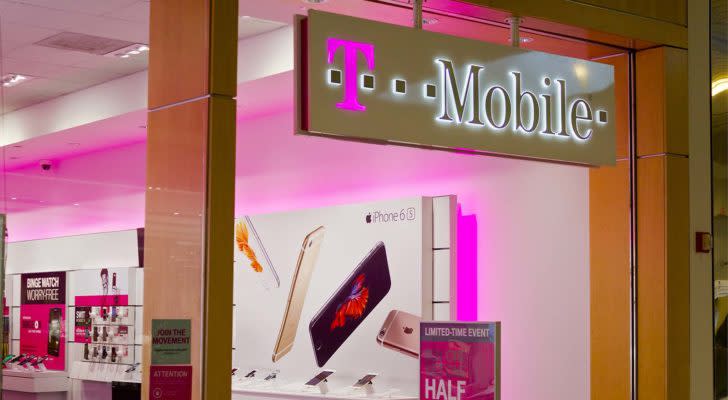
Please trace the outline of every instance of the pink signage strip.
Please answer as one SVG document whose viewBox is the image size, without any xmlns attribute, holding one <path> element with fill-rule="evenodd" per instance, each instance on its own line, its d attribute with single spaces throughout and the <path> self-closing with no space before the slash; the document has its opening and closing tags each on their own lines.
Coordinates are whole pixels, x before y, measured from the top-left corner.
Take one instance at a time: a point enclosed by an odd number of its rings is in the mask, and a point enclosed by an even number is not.
<svg viewBox="0 0 728 400">
<path fill-rule="evenodd" d="M 125 306 L 129 305 L 128 295 L 94 295 L 90 296 L 75 296 L 75 306 Z"/>
</svg>

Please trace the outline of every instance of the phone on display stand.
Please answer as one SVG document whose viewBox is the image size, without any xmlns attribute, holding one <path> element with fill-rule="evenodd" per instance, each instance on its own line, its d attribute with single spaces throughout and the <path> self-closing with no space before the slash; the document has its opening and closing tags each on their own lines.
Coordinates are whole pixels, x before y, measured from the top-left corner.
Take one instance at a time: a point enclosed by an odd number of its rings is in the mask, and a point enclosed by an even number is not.
<svg viewBox="0 0 728 400">
<path fill-rule="evenodd" d="M 255 377 L 257 371 L 255 370 L 253 370 L 251 371 L 243 377 L 247 378 L 251 378 Z"/>
<path fill-rule="evenodd" d="M 271 381 L 276 379 L 278 375 L 279 371 L 277 370 L 275 370 L 270 373 L 264 378 L 264 381 Z"/>
<path fill-rule="evenodd" d="M 379 241 L 369 252 L 315 315 L 309 325 L 309 331 L 318 367 L 323 367 L 329 360 L 388 293 L 391 288 L 391 282 L 385 245 Z"/>
<path fill-rule="evenodd" d="M 320 384 L 321 382 L 325 382 L 326 381 L 328 377 L 329 377 L 336 372 L 333 370 L 324 370 L 311 379 L 307 382 L 304 384 L 307 386 L 316 386 Z"/>
<path fill-rule="evenodd" d="M 302 243 L 291 284 L 286 306 L 274 349 L 272 358 L 273 362 L 277 362 L 291 350 L 293 346 L 298 328 L 311 277 L 316 264 L 325 232 L 324 226 L 319 226 L 311 232 L 307 234 Z"/>
<path fill-rule="evenodd" d="M 359 379 L 358 381 L 353 384 L 353 387 L 357 388 L 361 388 L 366 386 L 367 385 L 373 384 L 373 379 L 377 377 L 379 375 L 376 373 L 368 373 L 368 374 Z"/>
</svg>

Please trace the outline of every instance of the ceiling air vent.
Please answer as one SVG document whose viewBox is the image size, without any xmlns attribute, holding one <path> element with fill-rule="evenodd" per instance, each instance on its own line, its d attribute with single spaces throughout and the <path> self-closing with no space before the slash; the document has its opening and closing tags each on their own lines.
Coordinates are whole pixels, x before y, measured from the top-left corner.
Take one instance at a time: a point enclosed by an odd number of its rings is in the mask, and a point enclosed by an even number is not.
<svg viewBox="0 0 728 400">
<path fill-rule="evenodd" d="M 134 44 L 133 42 L 78 33 L 68 32 L 62 32 L 33 43 L 36 45 L 65 50 L 75 51 L 98 55 L 104 55 Z"/>
</svg>

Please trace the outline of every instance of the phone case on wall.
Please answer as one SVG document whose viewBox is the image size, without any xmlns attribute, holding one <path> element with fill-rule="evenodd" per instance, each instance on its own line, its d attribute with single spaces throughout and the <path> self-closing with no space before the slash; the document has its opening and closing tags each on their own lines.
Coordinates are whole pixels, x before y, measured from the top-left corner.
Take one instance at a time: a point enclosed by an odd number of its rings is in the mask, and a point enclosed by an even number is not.
<svg viewBox="0 0 728 400">
<path fill-rule="evenodd" d="M 319 367 L 323 367 L 356 329 L 387 294 L 391 287 L 391 282 L 385 246 L 379 241 L 315 315 L 309 325 L 309 331 L 316 359 Z"/>
<path fill-rule="evenodd" d="M 48 342 L 47 351 L 48 355 L 58 357 L 60 352 L 61 321 L 61 308 L 52 308 L 49 312 L 49 338 Z"/>
<path fill-rule="evenodd" d="M 241 220 L 237 221 L 235 225 L 235 239 L 237 251 L 235 253 L 235 267 L 251 271 L 258 275 L 263 285 L 267 289 L 277 288 L 281 286 L 279 276 L 273 265 L 265 248 L 250 218 L 246 216 Z"/>
<path fill-rule="evenodd" d="M 291 350 L 294 342 L 310 281 L 319 253 L 325 231 L 324 227 L 320 226 L 308 234 L 303 240 L 296 266 L 292 280 L 286 307 L 274 349 L 272 358 L 273 362 L 277 362 Z"/>
<path fill-rule="evenodd" d="M 383 346 L 411 357 L 418 358 L 420 345 L 420 327 L 421 317 L 403 311 L 395 310 L 391 310 L 388 315 L 379 332 L 377 338 L 377 342 Z"/>
</svg>

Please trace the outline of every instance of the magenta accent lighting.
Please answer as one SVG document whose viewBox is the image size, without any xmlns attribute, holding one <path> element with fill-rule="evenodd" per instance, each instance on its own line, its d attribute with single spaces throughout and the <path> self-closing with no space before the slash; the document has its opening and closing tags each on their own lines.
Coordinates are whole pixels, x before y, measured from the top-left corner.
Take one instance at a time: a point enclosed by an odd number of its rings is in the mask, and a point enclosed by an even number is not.
<svg viewBox="0 0 728 400">
<path fill-rule="evenodd" d="M 344 69 L 343 78 L 344 96 L 343 101 L 336 104 L 337 108 L 355 111 L 365 111 L 366 107 L 359 103 L 357 86 L 358 76 L 358 67 L 357 60 L 358 52 L 362 53 L 370 71 L 374 69 L 374 45 L 369 43 L 358 42 L 334 38 L 327 38 L 328 63 L 333 64 L 335 56 L 339 48 L 344 47 Z"/>
</svg>

